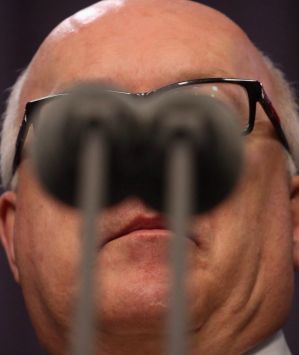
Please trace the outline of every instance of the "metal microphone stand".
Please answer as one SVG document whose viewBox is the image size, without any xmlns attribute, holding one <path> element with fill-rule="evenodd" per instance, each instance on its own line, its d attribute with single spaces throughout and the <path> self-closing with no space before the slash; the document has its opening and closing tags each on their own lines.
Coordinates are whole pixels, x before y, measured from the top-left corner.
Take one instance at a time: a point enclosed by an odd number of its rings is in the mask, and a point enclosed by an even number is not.
<svg viewBox="0 0 299 355">
<path fill-rule="evenodd" d="M 167 190 L 166 199 L 166 209 L 169 215 L 170 228 L 174 234 L 171 246 L 171 261 L 172 281 L 170 301 L 170 311 L 167 328 L 169 332 L 167 339 L 167 347 L 169 355 L 181 355 L 188 354 L 188 348 L 186 338 L 188 324 L 186 292 L 186 287 L 185 283 L 186 277 L 186 247 L 189 222 L 193 207 L 192 203 L 194 182 L 193 181 L 193 165 L 191 149 L 191 144 L 186 139 L 182 140 L 177 139 L 173 143 L 169 152 L 168 161 L 166 186 Z"/>
<path fill-rule="evenodd" d="M 96 227 L 96 221 L 97 217 L 101 212 L 105 203 L 106 197 L 107 147 L 104 135 L 97 129 L 91 129 L 86 134 L 84 145 L 80 159 L 80 174 L 78 184 L 78 193 L 79 205 L 82 211 L 83 220 L 82 227 L 82 258 L 79 271 L 79 288 L 77 304 L 75 311 L 74 326 L 72 334 L 71 354 L 76 355 L 91 355 L 95 353 L 94 345 L 95 343 L 95 330 L 94 307 L 95 303 L 94 296 L 94 268 L 97 255 L 97 244 L 100 243 L 100 232 Z"/>
</svg>

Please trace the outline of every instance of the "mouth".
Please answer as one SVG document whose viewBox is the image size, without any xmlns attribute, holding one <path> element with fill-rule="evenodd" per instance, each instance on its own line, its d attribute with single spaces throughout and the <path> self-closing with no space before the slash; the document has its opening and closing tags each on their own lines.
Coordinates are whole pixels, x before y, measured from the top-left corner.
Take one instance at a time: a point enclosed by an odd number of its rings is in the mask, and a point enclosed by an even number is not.
<svg viewBox="0 0 299 355">
<path fill-rule="evenodd" d="M 160 215 L 148 217 L 144 215 L 138 215 L 118 230 L 115 232 L 104 236 L 103 240 L 100 246 L 100 249 L 110 242 L 117 239 L 135 235 L 140 235 L 140 237 L 144 236 L 157 235 L 161 237 L 169 236 L 172 234 L 170 230 L 167 226 L 167 220 Z M 186 237 L 190 239 L 198 246 L 198 243 L 194 235 L 190 233 Z"/>
</svg>

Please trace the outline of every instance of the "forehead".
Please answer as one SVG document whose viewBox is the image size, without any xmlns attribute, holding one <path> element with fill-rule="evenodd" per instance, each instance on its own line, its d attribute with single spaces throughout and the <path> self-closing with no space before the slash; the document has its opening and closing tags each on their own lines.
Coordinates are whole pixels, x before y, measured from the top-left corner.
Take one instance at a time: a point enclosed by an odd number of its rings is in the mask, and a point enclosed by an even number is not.
<svg viewBox="0 0 299 355">
<path fill-rule="evenodd" d="M 94 11 L 79 13 L 66 21 L 56 29 L 42 47 L 33 63 L 31 92 L 32 98 L 60 91 L 78 81 L 100 79 L 126 90 L 134 92 L 139 92 L 151 90 L 173 82 L 203 77 L 239 77 L 260 79 L 259 58 L 256 51 L 242 31 L 234 24 L 224 16 L 208 8 L 195 5 L 191 9 L 187 6 L 174 6 L 166 8 L 157 6 L 153 8 L 132 6 L 114 10 L 95 16 Z M 181 2 L 185 4 L 191 2 Z M 90 17 L 90 21 L 85 20 Z"/>
</svg>

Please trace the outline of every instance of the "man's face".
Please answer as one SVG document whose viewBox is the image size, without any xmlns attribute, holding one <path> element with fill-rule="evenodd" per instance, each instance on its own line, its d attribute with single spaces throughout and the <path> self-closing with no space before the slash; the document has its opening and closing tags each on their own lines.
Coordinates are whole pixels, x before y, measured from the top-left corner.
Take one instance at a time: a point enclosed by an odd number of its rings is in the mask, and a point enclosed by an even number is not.
<svg viewBox="0 0 299 355">
<path fill-rule="evenodd" d="M 245 160 L 240 181 L 230 197 L 210 212 L 193 218 L 191 230 L 198 243 L 188 240 L 186 286 L 191 323 L 189 336 L 193 353 L 211 354 L 240 353 L 272 333 L 282 325 L 287 314 L 293 287 L 291 190 L 283 149 L 273 133 L 270 123 L 262 111 L 258 110 L 255 131 L 245 139 Z M 240 30 L 218 13 L 189 2 L 167 2 L 163 4 L 131 1 L 126 6 L 118 2 L 107 11 L 103 5 L 90 9 L 65 23 L 48 38 L 31 65 L 31 70 L 23 93 L 22 102 L 60 91 L 79 81 L 99 79 L 111 82 L 128 91 L 137 92 L 151 90 L 176 81 L 206 77 L 237 77 L 261 80 L 275 103 L 275 90 L 258 54 Z M 132 223 L 141 225 L 138 230 L 106 243 L 99 251 L 95 267 L 95 282 L 97 305 L 96 313 L 102 326 L 97 328 L 98 340 L 107 355 L 122 345 L 122 354 L 133 354 L 142 345 L 149 354 L 161 344 L 170 288 L 169 245 L 173 235 L 160 225 L 165 217 L 147 207 L 142 201 L 132 197 L 104 211 L 98 220 L 104 237 L 116 235 Z M 55 200 L 42 190 L 32 171 L 30 158 L 23 161 L 19 169 L 19 181 L 15 199 L 15 209 L 11 209 L 4 230 L 12 235 L 10 257 L 15 276 L 21 284 L 29 311 L 41 341 L 53 352 L 61 354 L 72 322 L 71 313 L 78 284 L 77 278 L 81 252 L 80 213 Z M 158 229 L 150 230 L 145 223 L 157 224 Z"/>
</svg>

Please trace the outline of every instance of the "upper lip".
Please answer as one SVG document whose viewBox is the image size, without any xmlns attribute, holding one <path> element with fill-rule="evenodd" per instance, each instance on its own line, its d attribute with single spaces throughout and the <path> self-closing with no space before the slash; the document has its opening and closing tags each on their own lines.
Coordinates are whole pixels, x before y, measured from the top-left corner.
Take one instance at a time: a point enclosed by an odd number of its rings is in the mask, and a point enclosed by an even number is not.
<svg viewBox="0 0 299 355">
<path fill-rule="evenodd" d="M 159 215 L 155 216 L 151 216 L 140 215 L 136 216 L 123 226 L 113 233 L 104 236 L 102 246 L 106 244 L 111 241 L 126 235 L 130 233 L 138 230 L 142 230 L 161 229 L 166 230 L 167 228 L 165 219 L 161 216 Z"/>
</svg>

